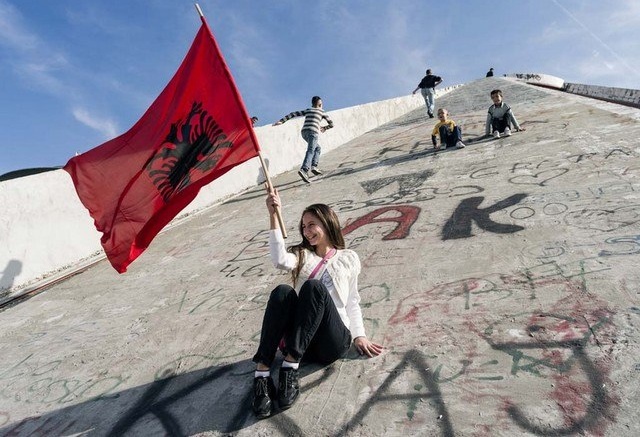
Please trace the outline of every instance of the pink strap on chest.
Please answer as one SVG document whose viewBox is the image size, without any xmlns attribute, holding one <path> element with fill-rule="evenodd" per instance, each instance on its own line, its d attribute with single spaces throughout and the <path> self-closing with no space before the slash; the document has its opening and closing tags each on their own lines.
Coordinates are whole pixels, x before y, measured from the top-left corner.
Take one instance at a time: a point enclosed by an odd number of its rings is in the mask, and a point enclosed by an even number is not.
<svg viewBox="0 0 640 437">
<path fill-rule="evenodd" d="M 331 250 L 327 252 L 321 261 L 316 265 L 314 269 L 309 276 L 309 279 L 313 279 L 318 272 L 322 266 L 322 265 L 327 264 L 328 260 L 338 251 L 334 248 L 331 249 Z"/>
</svg>

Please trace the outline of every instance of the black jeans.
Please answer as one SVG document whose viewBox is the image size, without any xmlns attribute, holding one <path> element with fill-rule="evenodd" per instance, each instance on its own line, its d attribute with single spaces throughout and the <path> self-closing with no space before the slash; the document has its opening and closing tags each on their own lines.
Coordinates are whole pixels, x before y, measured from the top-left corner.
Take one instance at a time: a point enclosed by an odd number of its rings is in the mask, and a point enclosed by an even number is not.
<svg viewBox="0 0 640 437">
<path fill-rule="evenodd" d="M 328 291 L 320 280 L 307 280 L 302 286 L 298 296 L 290 285 L 279 285 L 271 293 L 264 316 L 259 347 L 253 358 L 254 362 L 271 366 L 281 339 L 285 340 L 284 355 L 289 354 L 298 361 L 304 356 L 304 360 L 328 364 L 346 355 L 351 343 L 351 334 L 342 321 L 333 301 Z"/>
<path fill-rule="evenodd" d="M 492 121 L 492 132 L 496 131 L 496 130 L 501 133 L 508 127 L 510 128 L 510 125 L 509 120 L 506 116 L 502 118 L 493 118 Z"/>
</svg>

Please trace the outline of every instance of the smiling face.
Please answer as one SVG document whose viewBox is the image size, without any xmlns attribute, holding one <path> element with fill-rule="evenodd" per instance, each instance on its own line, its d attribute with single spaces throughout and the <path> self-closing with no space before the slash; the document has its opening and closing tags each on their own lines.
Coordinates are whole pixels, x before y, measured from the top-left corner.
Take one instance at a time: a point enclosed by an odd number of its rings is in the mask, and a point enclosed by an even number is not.
<svg viewBox="0 0 640 437">
<path fill-rule="evenodd" d="M 490 96 L 493 102 L 496 106 L 500 105 L 502 101 L 502 95 L 498 94 L 494 94 Z"/>
<path fill-rule="evenodd" d="M 313 251 L 320 256 L 324 256 L 327 250 L 332 248 L 339 249 L 345 249 L 345 244 L 340 225 L 339 220 L 334 211 L 328 205 L 319 203 L 310 205 L 305 209 L 299 223 L 299 231 L 304 240 L 300 243 L 300 247 Z"/>
<path fill-rule="evenodd" d="M 317 247 L 331 245 L 327 233 L 327 232 L 320 219 L 314 214 L 307 211 L 302 217 L 301 230 L 304 237 L 309 243 L 312 246 Z"/>
</svg>

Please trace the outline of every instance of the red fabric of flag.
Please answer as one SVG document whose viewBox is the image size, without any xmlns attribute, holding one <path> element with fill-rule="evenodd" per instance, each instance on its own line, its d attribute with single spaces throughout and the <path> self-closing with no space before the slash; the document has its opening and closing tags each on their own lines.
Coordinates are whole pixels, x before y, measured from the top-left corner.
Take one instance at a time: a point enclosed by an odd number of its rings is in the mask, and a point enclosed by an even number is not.
<svg viewBox="0 0 640 437">
<path fill-rule="evenodd" d="M 175 75 L 137 123 L 128 132 L 68 161 L 64 168 L 71 176 L 80 199 L 94 220 L 97 230 L 103 233 L 101 243 L 110 262 L 119 273 L 125 272 L 129 264 L 143 252 L 161 229 L 195 198 L 201 187 L 219 177 L 234 167 L 258 155 L 259 147 L 244 105 L 232 77 L 207 24 L 204 19 L 189 51 Z"/>
</svg>

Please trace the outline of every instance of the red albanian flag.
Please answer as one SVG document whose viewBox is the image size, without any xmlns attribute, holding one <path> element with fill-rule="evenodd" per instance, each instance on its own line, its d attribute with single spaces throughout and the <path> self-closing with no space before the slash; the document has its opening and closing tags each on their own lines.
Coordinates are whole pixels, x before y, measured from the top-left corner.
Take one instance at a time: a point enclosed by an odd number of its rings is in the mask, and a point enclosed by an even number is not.
<svg viewBox="0 0 640 437">
<path fill-rule="evenodd" d="M 101 243 L 112 266 L 120 273 L 146 249 L 158 232 L 195 198 L 200 188 L 226 173 L 234 167 L 258 155 L 259 147 L 243 102 L 211 31 L 203 17 L 201 27 L 189 51 L 175 75 L 142 117 L 128 132 L 70 160 L 64 168 L 71 176 L 80 199 L 94 220 L 97 230 L 103 233 Z"/>
</svg>

